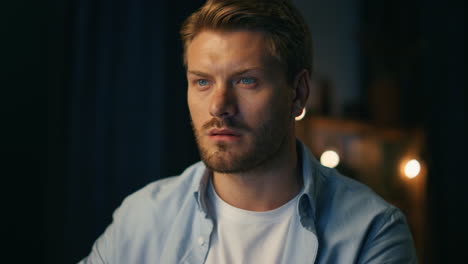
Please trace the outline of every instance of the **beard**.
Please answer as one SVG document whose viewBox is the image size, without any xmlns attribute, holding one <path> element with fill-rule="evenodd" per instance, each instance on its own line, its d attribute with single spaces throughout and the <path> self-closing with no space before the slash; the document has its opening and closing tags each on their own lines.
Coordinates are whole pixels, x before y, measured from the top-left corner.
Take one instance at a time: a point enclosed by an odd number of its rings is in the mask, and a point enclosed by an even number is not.
<svg viewBox="0 0 468 264">
<path fill-rule="evenodd" d="M 287 111 L 275 111 L 279 113 L 273 113 L 269 119 L 265 120 L 254 129 L 248 127 L 241 122 L 235 121 L 231 118 L 225 119 L 214 118 L 203 125 L 199 132 L 194 126 L 192 121 L 192 128 L 194 132 L 200 155 L 207 168 L 215 172 L 230 174 L 235 173 L 241 173 L 253 170 L 263 166 L 276 155 L 289 137 L 289 129 L 291 120 L 289 115 L 286 114 Z M 211 128 L 223 128 L 234 129 L 238 131 L 242 131 L 243 137 L 250 136 L 251 141 L 243 140 L 241 144 L 233 147 L 230 143 L 224 142 L 217 142 L 216 145 L 210 148 L 202 143 L 202 131 L 206 131 Z"/>
</svg>

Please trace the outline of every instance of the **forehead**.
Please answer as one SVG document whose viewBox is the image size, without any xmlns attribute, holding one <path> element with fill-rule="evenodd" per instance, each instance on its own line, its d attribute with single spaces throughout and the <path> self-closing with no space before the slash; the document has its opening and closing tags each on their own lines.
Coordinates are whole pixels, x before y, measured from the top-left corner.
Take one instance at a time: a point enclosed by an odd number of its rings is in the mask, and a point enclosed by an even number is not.
<svg viewBox="0 0 468 264">
<path fill-rule="evenodd" d="M 270 54 L 269 45 L 264 33 L 259 31 L 240 30 L 234 31 L 216 31 L 206 30 L 199 33 L 187 46 L 187 65 L 188 69 L 201 68 L 217 69 L 221 68 L 225 70 L 236 70 L 244 67 L 258 67 L 272 65 L 274 59 Z"/>
</svg>

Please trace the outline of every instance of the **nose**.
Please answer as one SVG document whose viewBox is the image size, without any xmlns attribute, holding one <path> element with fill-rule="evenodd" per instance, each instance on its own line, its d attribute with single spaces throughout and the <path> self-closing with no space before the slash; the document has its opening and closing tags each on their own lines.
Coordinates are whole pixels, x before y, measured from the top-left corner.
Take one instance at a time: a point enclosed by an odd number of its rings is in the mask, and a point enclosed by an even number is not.
<svg viewBox="0 0 468 264">
<path fill-rule="evenodd" d="M 210 99 L 210 113 L 213 117 L 222 118 L 222 119 L 227 118 L 234 116 L 237 112 L 237 101 L 235 93 L 228 84 L 215 88 Z"/>
</svg>

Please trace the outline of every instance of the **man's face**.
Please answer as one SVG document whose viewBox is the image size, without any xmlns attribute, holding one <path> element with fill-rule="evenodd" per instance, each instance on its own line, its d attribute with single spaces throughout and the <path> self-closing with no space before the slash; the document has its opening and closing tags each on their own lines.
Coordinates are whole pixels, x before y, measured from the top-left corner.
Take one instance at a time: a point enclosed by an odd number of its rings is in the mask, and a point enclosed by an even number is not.
<svg viewBox="0 0 468 264">
<path fill-rule="evenodd" d="M 197 35 L 187 47 L 187 55 L 188 104 L 190 111 L 193 128 L 201 156 L 207 167 L 217 172 L 226 173 L 236 173 L 248 171 L 264 164 L 277 154 L 280 148 L 291 135 L 293 122 L 292 107 L 292 88 L 287 84 L 285 71 L 275 59 L 269 54 L 263 33 L 254 31 L 203 31 Z"/>
</svg>

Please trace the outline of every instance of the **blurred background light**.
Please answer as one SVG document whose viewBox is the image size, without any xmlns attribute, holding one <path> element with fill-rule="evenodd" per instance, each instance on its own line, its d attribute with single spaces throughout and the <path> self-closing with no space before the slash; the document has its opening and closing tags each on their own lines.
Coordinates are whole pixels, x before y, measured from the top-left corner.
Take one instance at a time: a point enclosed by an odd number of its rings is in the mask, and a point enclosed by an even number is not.
<svg viewBox="0 0 468 264">
<path fill-rule="evenodd" d="M 406 177 L 411 179 L 416 177 L 420 173 L 421 167 L 420 162 L 415 159 L 409 160 L 411 161 L 406 162 L 404 169 L 404 173 Z"/>
<path fill-rule="evenodd" d="M 337 166 L 339 164 L 340 160 L 339 156 L 336 151 L 330 150 L 324 151 L 320 158 L 320 160 L 321 164 L 327 167 L 333 168 Z"/>
</svg>

